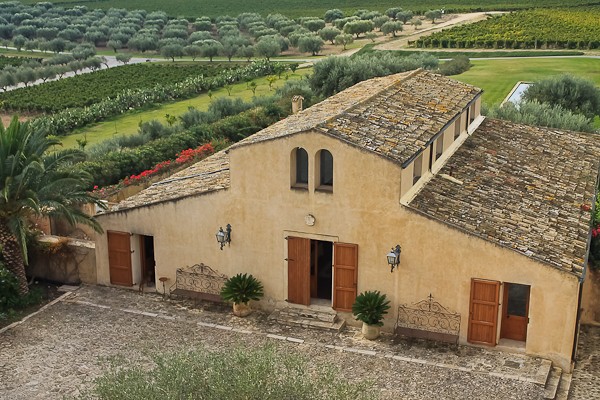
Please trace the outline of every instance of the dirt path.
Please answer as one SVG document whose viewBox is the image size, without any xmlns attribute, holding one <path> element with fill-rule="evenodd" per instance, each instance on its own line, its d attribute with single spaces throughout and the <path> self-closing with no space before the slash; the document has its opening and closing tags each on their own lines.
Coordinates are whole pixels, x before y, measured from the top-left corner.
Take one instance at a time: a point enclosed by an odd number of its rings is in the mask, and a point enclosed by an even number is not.
<svg viewBox="0 0 600 400">
<path fill-rule="evenodd" d="M 375 49 L 380 50 L 398 50 L 407 47 L 409 41 L 413 41 L 423 36 L 431 35 L 429 34 L 440 31 L 447 28 L 459 25 L 467 24 L 485 20 L 489 14 L 499 14 L 503 12 L 480 12 L 476 13 L 458 14 L 449 17 L 449 19 L 444 22 L 428 27 L 407 35 L 400 37 L 396 40 L 388 42 L 375 46 Z"/>
</svg>

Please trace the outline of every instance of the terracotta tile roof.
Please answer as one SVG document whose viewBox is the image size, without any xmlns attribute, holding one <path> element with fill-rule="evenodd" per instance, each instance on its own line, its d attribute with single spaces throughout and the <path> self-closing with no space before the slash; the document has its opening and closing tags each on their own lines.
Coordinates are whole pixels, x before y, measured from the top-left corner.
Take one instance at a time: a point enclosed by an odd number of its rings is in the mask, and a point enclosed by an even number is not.
<svg viewBox="0 0 600 400">
<path fill-rule="evenodd" d="M 417 70 L 412 72 L 392 75 L 362 82 L 331 97 L 295 115 L 289 117 L 235 144 L 233 148 L 282 137 L 314 129 L 356 146 L 373 152 L 399 163 L 405 162 L 418 151 L 471 101 L 482 91 L 478 88 L 423 70 Z"/>
<path fill-rule="evenodd" d="M 229 155 L 224 151 L 221 151 L 173 175 L 166 179 L 152 185 L 134 196 L 130 197 L 111 208 L 111 211 L 119 211 L 136 207 L 168 201 L 186 197 L 229 188 L 230 184 Z"/>
<path fill-rule="evenodd" d="M 442 169 L 417 195 L 409 207 L 474 235 L 522 253 L 532 258 L 578 275 L 582 274 L 589 231 L 590 211 L 583 211 L 582 205 L 593 205 L 600 158 L 600 143 L 594 135 L 516 124 L 504 121 L 486 119 L 473 135 L 467 139 Z"/>
</svg>

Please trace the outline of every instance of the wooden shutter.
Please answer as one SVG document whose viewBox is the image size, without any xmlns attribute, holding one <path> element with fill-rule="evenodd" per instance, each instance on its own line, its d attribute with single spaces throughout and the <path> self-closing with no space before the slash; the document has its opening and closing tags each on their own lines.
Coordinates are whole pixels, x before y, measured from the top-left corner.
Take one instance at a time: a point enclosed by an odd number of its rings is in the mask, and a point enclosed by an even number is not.
<svg viewBox="0 0 600 400">
<path fill-rule="evenodd" d="M 287 260 L 288 264 L 288 297 L 287 301 L 293 303 L 306 305 L 310 305 L 310 239 L 294 237 L 288 237 L 288 256 Z"/>
<path fill-rule="evenodd" d="M 500 282 L 484 280 L 472 279 L 471 286 L 471 293 L 469 313 L 468 338 L 468 342 L 492 345 L 496 345 L 496 339 L 498 315 L 499 293 Z"/>
<path fill-rule="evenodd" d="M 340 311 L 351 311 L 352 307 L 357 295 L 357 277 L 358 255 L 358 245 L 354 244 L 334 243 L 334 283 L 333 308 Z"/>
<path fill-rule="evenodd" d="M 123 232 L 107 231 L 108 242 L 109 266 L 110 280 L 111 284 L 126 286 L 133 286 L 131 263 L 130 234 Z"/>
</svg>

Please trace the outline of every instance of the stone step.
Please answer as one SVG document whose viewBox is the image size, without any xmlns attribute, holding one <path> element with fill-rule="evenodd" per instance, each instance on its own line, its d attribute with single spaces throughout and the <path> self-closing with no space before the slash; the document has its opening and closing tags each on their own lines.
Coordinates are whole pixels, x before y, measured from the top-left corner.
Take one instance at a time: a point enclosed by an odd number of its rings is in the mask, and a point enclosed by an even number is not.
<svg viewBox="0 0 600 400">
<path fill-rule="evenodd" d="M 284 316 L 291 318 L 296 318 L 309 319 L 332 323 L 336 320 L 337 314 L 334 310 L 330 308 L 320 307 L 321 308 L 311 307 L 311 308 L 303 306 L 289 306 L 279 310 L 280 311 L 279 315 Z"/>
<path fill-rule="evenodd" d="M 563 373 L 561 377 L 556 395 L 555 400 L 568 400 L 570 389 L 572 377 L 572 374 L 564 373 Z"/>
<path fill-rule="evenodd" d="M 552 367 L 548 380 L 545 387 L 544 394 L 543 398 L 552 400 L 555 399 L 561 378 L 562 373 L 562 369 L 557 367 Z"/>
<path fill-rule="evenodd" d="M 294 313 L 282 312 L 284 310 L 276 310 L 267 317 L 283 325 L 292 326 L 296 326 L 306 328 L 324 330 L 339 332 L 345 327 L 345 321 L 340 319 L 334 318 L 334 320 L 327 321 L 316 318 L 306 318 Z"/>
<path fill-rule="evenodd" d="M 552 361 L 543 359 L 539 368 L 534 378 L 534 383 L 539 384 L 537 385 L 545 386 L 548 380 L 552 367 Z"/>
</svg>

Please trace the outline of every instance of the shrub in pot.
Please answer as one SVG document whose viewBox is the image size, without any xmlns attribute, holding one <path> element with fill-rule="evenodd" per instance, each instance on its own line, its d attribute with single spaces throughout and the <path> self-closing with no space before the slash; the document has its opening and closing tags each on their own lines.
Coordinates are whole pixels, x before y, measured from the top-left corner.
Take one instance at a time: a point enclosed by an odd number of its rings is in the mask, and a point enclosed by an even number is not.
<svg viewBox="0 0 600 400">
<path fill-rule="evenodd" d="M 240 317 L 244 317 L 250 314 L 252 310 L 248 304 L 250 300 L 259 300 L 264 294 L 263 286 L 261 282 L 251 275 L 245 273 L 243 274 L 240 273 L 228 279 L 225 283 L 221 291 L 221 297 L 225 300 L 233 303 L 233 314 Z"/>
<path fill-rule="evenodd" d="M 371 340 L 376 339 L 380 334 L 380 328 L 383 324 L 383 318 L 390 306 L 390 301 L 386 299 L 386 294 L 382 294 L 378 291 L 367 291 L 358 295 L 352 307 L 352 312 L 356 319 L 363 322 L 362 331 L 364 338 Z"/>
</svg>

